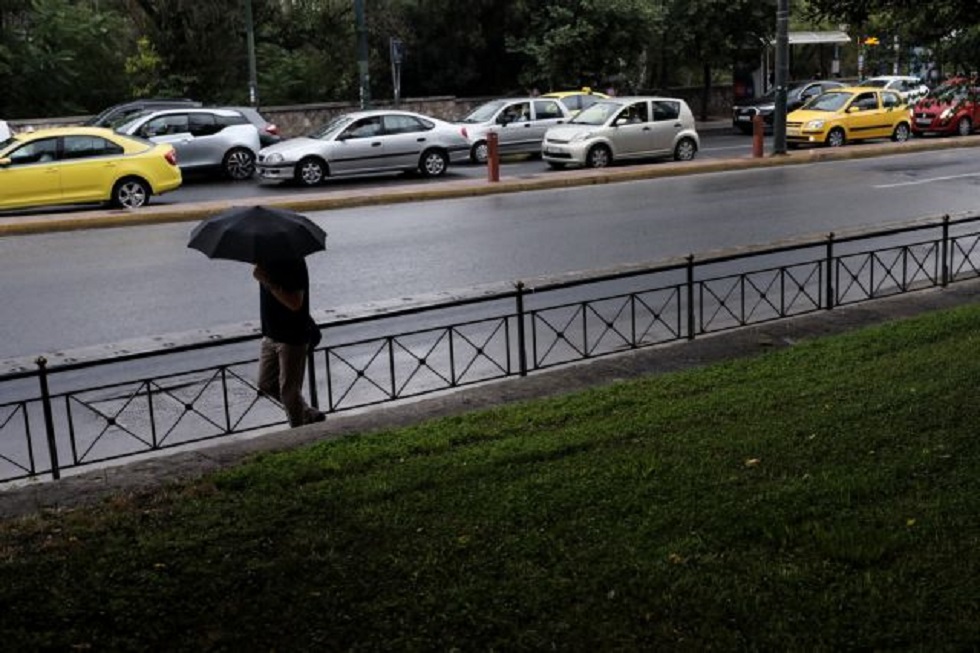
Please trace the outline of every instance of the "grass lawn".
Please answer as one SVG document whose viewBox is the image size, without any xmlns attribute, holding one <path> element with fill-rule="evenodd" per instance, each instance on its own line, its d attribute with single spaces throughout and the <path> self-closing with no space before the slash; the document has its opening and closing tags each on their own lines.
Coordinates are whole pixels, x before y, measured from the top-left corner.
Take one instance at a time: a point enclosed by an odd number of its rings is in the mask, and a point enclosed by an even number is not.
<svg viewBox="0 0 980 653">
<path fill-rule="evenodd" d="M 614 385 L 561 398 L 511 406 L 262 457 L 190 484 L 138 496 L 121 496 L 96 507 L 0 522 L 0 645 L 5 650 L 451 651 L 978 650 L 980 638 L 980 305 L 809 342 L 753 359 Z"/>
</svg>

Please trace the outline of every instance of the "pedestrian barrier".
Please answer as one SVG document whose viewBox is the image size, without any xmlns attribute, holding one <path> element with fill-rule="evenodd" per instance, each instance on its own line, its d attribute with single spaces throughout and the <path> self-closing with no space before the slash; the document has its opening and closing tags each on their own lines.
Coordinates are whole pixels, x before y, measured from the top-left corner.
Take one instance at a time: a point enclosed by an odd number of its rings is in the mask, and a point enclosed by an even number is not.
<svg viewBox="0 0 980 653">
<path fill-rule="evenodd" d="M 905 226 L 840 237 L 833 234 L 796 243 L 717 255 L 691 256 L 663 264 L 534 284 L 516 282 L 511 289 L 370 316 L 337 319 L 320 325 L 326 337 L 310 358 L 308 388 L 313 406 L 335 413 L 491 381 L 615 353 L 695 338 L 704 335 L 980 277 L 980 214 L 926 219 Z M 98 360 L 49 366 L 43 357 L 37 359 L 37 369 L 0 376 L 0 483 L 45 476 L 58 479 L 64 471 L 286 424 L 282 407 L 258 392 L 255 383 L 257 336 L 248 335 Z M 201 365 L 206 357 L 219 358 L 218 363 Z"/>
</svg>

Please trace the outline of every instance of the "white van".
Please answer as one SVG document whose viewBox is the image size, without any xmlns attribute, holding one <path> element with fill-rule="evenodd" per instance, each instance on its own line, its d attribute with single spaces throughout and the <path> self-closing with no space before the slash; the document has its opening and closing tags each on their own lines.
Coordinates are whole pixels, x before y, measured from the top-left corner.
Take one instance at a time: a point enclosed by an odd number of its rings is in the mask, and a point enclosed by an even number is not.
<svg viewBox="0 0 980 653">
<path fill-rule="evenodd" d="M 11 132 L 5 120 L 0 119 L 0 142 L 7 140 L 11 137 Z"/>
</svg>

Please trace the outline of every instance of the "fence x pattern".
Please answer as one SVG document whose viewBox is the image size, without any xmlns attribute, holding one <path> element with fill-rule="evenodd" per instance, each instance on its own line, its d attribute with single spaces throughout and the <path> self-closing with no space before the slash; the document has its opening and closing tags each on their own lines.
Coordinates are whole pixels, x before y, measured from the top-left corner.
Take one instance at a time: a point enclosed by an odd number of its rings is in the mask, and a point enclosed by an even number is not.
<svg viewBox="0 0 980 653">
<path fill-rule="evenodd" d="M 527 288 L 519 282 L 513 292 L 407 310 L 348 323 L 325 324 L 324 344 L 310 355 L 308 386 L 313 403 L 332 414 L 527 373 L 586 359 L 666 343 L 980 277 L 980 215 L 952 220 L 946 217 L 913 226 L 842 238 L 833 237 L 728 256 L 688 257 L 684 262 Z M 194 360 L 215 359 L 208 364 L 166 373 L 154 373 L 174 352 L 153 352 L 126 359 L 106 360 L 27 372 L 0 377 L 0 482 L 45 475 L 59 476 L 61 471 L 222 437 L 286 425 L 282 407 L 256 390 L 256 358 L 223 359 L 221 341 L 189 346 Z M 442 316 L 458 315 L 463 303 L 470 318 L 443 322 Z M 129 378 L 120 366 L 140 369 Z M 350 337 L 366 330 L 379 335 Z M 403 328 L 418 322 L 426 326 Z"/>
</svg>

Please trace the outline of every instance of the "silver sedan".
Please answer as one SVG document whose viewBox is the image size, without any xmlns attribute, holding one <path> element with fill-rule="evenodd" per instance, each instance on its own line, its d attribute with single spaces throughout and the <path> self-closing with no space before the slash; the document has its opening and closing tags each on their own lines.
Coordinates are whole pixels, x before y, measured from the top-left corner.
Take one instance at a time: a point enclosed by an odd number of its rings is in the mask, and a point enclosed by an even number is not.
<svg viewBox="0 0 980 653">
<path fill-rule="evenodd" d="M 307 136 L 289 139 L 262 149 L 259 154 L 256 168 L 261 179 L 279 181 L 293 180 L 305 186 L 315 186 L 330 176 L 401 171 L 418 172 L 424 176 L 435 177 L 444 175 L 451 162 L 467 161 L 469 144 L 454 125 L 433 117 L 411 112 L 391 110 L 369 110 L 340 115 Z"/>
</svg>

